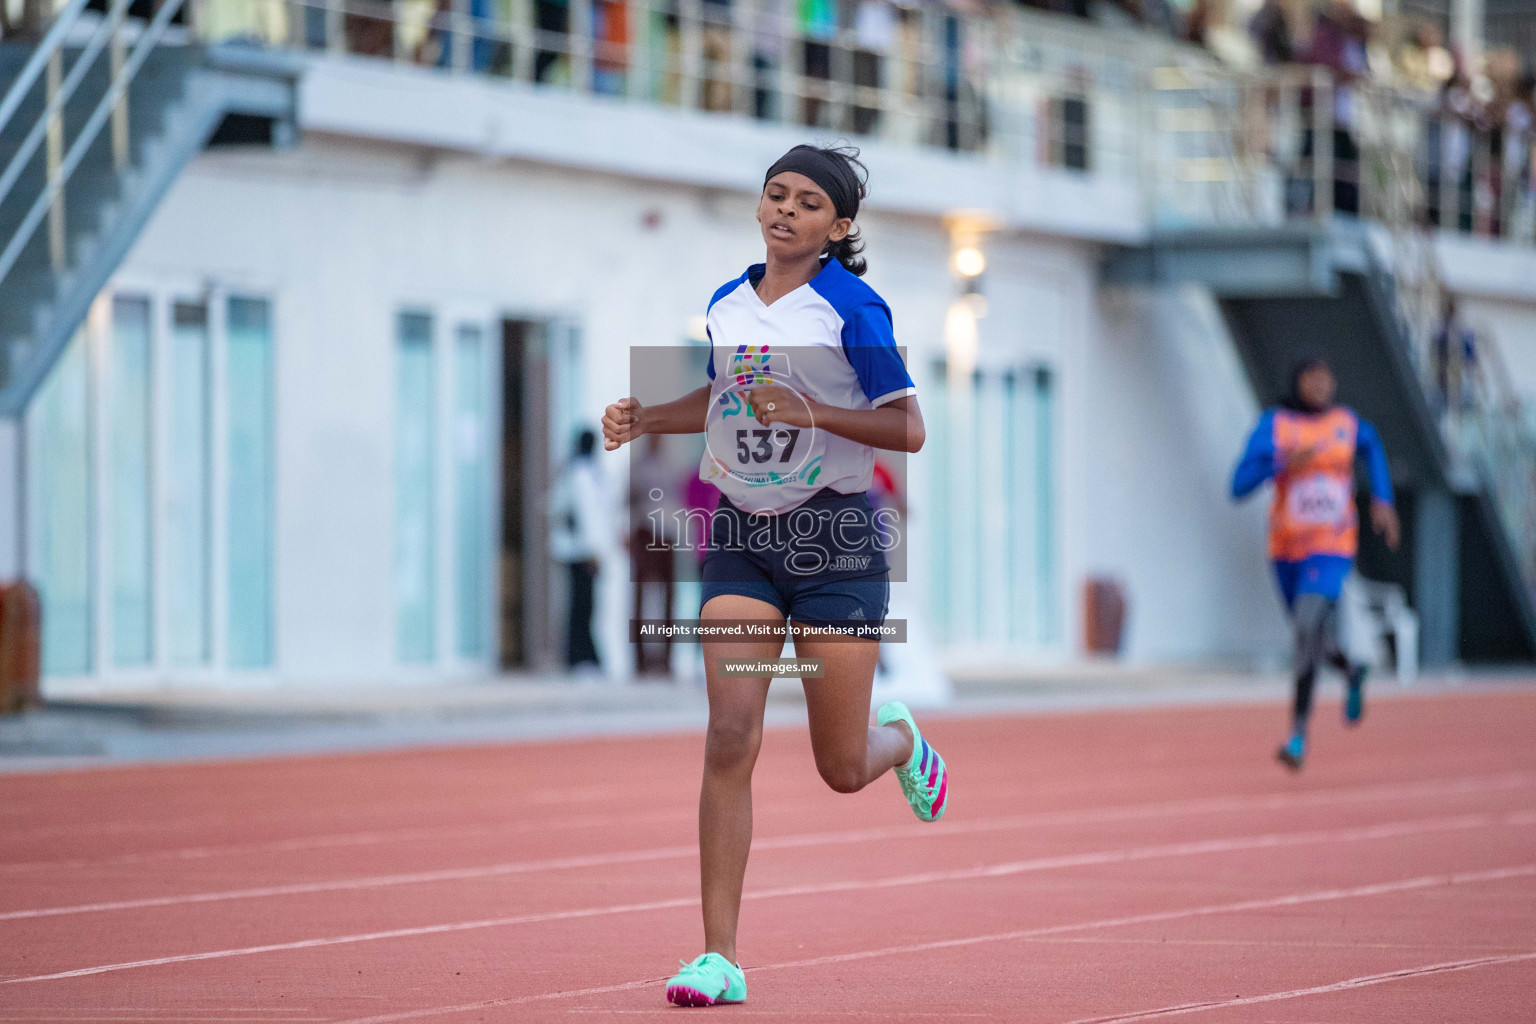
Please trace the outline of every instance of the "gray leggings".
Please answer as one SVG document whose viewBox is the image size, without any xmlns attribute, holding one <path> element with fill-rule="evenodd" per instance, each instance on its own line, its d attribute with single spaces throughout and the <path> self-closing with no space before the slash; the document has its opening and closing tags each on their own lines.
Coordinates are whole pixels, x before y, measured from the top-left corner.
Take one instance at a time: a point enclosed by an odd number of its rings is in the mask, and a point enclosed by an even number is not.
<svg viewBox="0 0 1536 1024">
<path fill-rule="evenodd" d="M 1294 715 L 1298 725 L 1304 725 L 1311 708 L 1316 672 L 1325 661 L 1348 674 L 1350 666 L 1338 643 L 1337 632 L 1337 603 L 1319 594 L 1304 593 L 1297 596 L 1292 608 L 1295 639 L 1293 662 L 1295 677 Z"/>
</svg>

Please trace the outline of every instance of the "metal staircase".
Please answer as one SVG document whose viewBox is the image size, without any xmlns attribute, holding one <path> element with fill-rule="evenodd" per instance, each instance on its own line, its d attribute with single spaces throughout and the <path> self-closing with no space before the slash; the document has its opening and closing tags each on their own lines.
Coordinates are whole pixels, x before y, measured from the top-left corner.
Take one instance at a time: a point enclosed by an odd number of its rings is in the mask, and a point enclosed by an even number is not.
<svg viewBox="0 0 1536 1024">
<path fill-rule="evenodd" d="M 1405 552 L 1394 557 L 1362 530 L 1361 572 L 1406 583 L 1421 621 L 1422 658 L 1428 665 L 1456 660 L 1527 660 L 1536 655 L 1536 435 L 1504 374 L 1492 336 L 1479 332 L 1476 385 L 1445 393 L 1446 359 L 1435 351 L 1445 297 L 1432 224 L 1482 217 L 1477 207 L 1456 214 L 1459 178 L 1469 171 L 1450 162 L 1455 148 L 1437 143 L 1456 127 L 1422 97 L 1355 83 L 1344 97 L 1327 71 L 1313 67 L 1272 69 L 1257 75 L 1238 74 L 1207 60 L 1190 59 L 1154 70 L 1145 97 L 1154 229 L 1149 244 L 1111 253 L 1104 268 L 1107 282 L 1140 285 L 1198 283 L 1211 289 L 1260 403 L 1274 403 L 1288 386 L 1288 373 L 1301 353 L 1320 352 L 1335 365 L 1341 400 L 1375 424 L 1385 441 L 1405 518 Z M 1517 224 L 1495 208 L 1487 213 L 1510 238 Z"/>
<path fill-rule="evenodd" d="M 18 417 L 177 177 L 201 150 L 224 139 L 282 145 L 293 137 L 299 63 L 285 52 L 187 43 L 185 28 L 176 24 L 184 0 L 165 0 L 147 21 L 128 18 L 129 0 L 110 0 L 105 14 L 85 11 L 85 0 L 70 0 L 39 44 L 0 44 L 0 370 L 0 416 Z"/>
<path fill-rule="evenodd" d="M 1339 219 L 1327 224 L 1307 223 L 1268 228 L 1169 231 L 1143 247 L 1114 253 L 1105 269 L 1110 283 L 1145 285 L 1200 283 L 1212 289 L 1258 399 L 1268 406 L 1287 390 L 1289 370 L 1303 353 L 1321 353 L 1335 366 L 1340 399 L 1376 425 L 1388 451 L 1397 487 L 1408 508 L 1405 553 L 1387 571 L 1408 584 L 1423 625 L 1424 661 L 1430 665 L 1461 659 L 1528 659 L 1536 649 L 1536 522 L 1531 519 L 1536 478 L 1536 438 L 1505 394 L 1467 395 L 1453 416 L 1439 390 L 1432 352 L 1434 330 L 1427 324 L 1410 324 L 1393 263 L 1394 245 L 1381 226 Z M 1492 358 L 1491 338 L 1478 341 Z M 1377 551 L 1377 566 L 1392 558 Z"/>
</svg>

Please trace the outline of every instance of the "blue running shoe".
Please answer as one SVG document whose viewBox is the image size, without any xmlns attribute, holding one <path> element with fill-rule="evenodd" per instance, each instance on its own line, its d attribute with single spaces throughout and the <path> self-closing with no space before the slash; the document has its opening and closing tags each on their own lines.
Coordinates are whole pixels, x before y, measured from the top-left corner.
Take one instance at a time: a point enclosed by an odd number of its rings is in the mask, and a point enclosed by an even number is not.
<svg viewBox="0 0 1536 1024">
<path fill-rule="evenodd" d="M 1306 739 L 1304 734 L 1300 732 L 1293 732 L 1287 742 L 1278 749 L 1277 754 L 1277 759 L 1294 771 L 1301 769 L 1305 756 Z"/>
<path fill-rule="evenodd" d="M 1344 721 L 1347 726 L 1357 726 L 1362 719 L 1364 711 L 1363 686 L 1368 669 L 1363 665 L 1353 668 L 1349 675 L 1344 706 Z"/>
</svg>

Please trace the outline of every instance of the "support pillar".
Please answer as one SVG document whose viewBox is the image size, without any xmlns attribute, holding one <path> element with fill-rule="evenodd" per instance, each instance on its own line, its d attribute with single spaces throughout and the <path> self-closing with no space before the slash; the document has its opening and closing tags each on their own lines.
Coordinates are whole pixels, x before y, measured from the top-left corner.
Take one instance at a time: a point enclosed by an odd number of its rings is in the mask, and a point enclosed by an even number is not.
<svg viewBox="0 0 1536 1024">
<path fill-rule="evenodd" d="M 1456 497 L 1447 490 L 1425 488 L 1417 496 L 1413 534 L 1413 603 L 1420 620 L 1420 656 L 1422 665 L 1432 668 L 1446 666 L 1457 659 L 1459 645 L 1460 577 L 1460 525 Z"/>
</svg>

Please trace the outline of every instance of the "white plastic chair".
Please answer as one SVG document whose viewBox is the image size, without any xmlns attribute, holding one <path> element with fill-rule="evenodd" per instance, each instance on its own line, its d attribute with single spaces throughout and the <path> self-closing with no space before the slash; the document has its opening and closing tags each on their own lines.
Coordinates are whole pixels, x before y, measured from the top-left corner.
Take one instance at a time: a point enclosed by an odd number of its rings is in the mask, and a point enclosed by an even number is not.
<svg viewBox="0 0 1536 1024">
<path fill-rule="evenodd" d="M 1398 584 L 1373 581 L 1353 572 L 1346 581 L 1341 597 L 1341 644 L 1351 660 L 1379 669 L 1392 662 L 1400 686 L 1412 686 L 1417 678 L 1419 625 L 1417 615 L 1409 606 L 1403 588 Z M 1390 636 L 1392 642 L 1389 656 L 1387 640 Z"/>
</svg>

